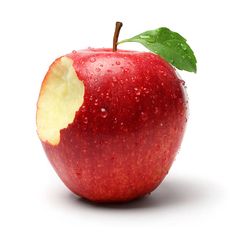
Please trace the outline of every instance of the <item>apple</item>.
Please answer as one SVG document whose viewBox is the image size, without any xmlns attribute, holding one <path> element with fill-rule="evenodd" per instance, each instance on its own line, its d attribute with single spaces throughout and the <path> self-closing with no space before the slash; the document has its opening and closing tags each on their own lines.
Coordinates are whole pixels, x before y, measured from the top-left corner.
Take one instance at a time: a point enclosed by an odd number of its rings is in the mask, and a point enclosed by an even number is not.
<svg viewBox="0 0 236 236">
<path fill-rule="evenodd" d="M 167 174 L 173 162 L 182 140 L 184 133 L 186 122 L 187 102 L 183 83 L 177 75 L 175 69 L 165 60 L 155 53 L 123 50 L 116 50 L 107 48 L 95 49 L 91 48 L 72 52 L 55 60 L 49 69 L 42 84 L 37 105 L 37 132 L 47 156 L 58 175 L 68 188 L 77 195 L 95 202 L 117 202 L 128 201 L 145 195 L 153 191 L 162 181 Z"/>
</svg>

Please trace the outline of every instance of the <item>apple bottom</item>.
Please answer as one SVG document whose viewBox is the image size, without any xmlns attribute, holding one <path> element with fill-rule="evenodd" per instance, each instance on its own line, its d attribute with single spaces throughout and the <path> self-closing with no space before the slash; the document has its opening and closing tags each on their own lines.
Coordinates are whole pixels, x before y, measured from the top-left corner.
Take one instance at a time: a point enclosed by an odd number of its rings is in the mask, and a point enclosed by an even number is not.
<svg viewBox="0 0 236 236">
<path fill-rule="evenodd" d="M 182 139 L 183 129 L 178 132 L 171 133 L 171 129 L 158 130 L 148 128 L 143 130 L 139 133 L 130 133 L 126 135 L 122 134 L 114 136 L 110 135 L 102 135 L 98 137 L 89 136 L 82 132 L 77 136 L 78 140 L 72 140 L 68 137 L 74 136 L 71 132 L 61 131 L 61 140 L 58 146 L 53 146 L 47 143 L 43 143 L 44 148 L 49 160 L 59 176 L 68 188 L 77 195 L 86 199 L 96 202 L 118 202 L 129 201 L 143 196 L 153 191 L 162 181 L 168 172 L 171 166 Z"/>
</svg>

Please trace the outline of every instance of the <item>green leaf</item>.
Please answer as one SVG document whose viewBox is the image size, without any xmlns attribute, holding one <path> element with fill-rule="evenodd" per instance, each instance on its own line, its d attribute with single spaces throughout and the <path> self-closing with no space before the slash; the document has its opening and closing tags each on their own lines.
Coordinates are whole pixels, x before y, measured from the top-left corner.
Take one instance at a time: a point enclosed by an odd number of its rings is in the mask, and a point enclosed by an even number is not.
<svg viewBox="0 0 236 236">
<path fill-rule="evenodd" d="M 161 28 L 144 32 L 129 39 L 123 40 L 119 42 L 119 44 L 127 42 L 136 42 L 140 43 L 154 53 L 159 55 L 178 69 L 196 73 L 197 69 L 196 65 L 197 61 L 193 52 L 189 45 L 187 44 L 186 39 L 179 34 L 168 29 L 168 28 L 163 27 Z"/>
</svg>

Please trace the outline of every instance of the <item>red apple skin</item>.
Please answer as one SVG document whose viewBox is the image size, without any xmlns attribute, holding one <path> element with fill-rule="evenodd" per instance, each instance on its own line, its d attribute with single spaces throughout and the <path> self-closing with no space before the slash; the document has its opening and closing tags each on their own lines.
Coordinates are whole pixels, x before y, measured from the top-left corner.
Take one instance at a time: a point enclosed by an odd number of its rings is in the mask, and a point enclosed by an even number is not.
<svg viewBox="0 0 236 236">
<path fill-rule="evenodd" d="M 72 59 L 78 78 L 83 81 L 85 88 L 84 103 L 77 112 L 73 122 L 60 132 L 60 143 L 54 146 L 46 142 L 42 142 L 45 151 L 52 165 L 61 179 L 70 190 L 81 197 L 97 202 L 117 202 L 128 201 L 145 195 L 153 191 L 162 181 L 167 174 L 172 164 L 181 143 L 185 128 L 186 121 L 187 103 L 184 88 L 173 67 L 159 56 L 151 53 L 119 50 L 113 53 L 111 49 L 90 49 L 74 52 L 66 56 Z"/>
</svg>

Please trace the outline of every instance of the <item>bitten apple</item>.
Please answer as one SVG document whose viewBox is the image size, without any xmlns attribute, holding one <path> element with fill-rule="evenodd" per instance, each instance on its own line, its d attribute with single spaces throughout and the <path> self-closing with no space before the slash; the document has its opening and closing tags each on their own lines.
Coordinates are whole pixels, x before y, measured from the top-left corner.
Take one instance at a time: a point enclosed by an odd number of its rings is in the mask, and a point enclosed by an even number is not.
<svg viewBox="0 0 236 236">
<path fill-rule="evenodd" d="M 50 67 L 42 84 L 37 106 L 37 132 L 50 162 L 61 179 L 70 190 L 81 197 L 98 202 L 128 201 L 145 195 L 155 189 L 163 180 L 170 168 L 181 143 L 185 129 L 187 108 L 184 87 L 172 66 L 158 55 L 146 52 L 105 49 L 87 49 L 73 52 L 57 59 Z"/>
</svg>

